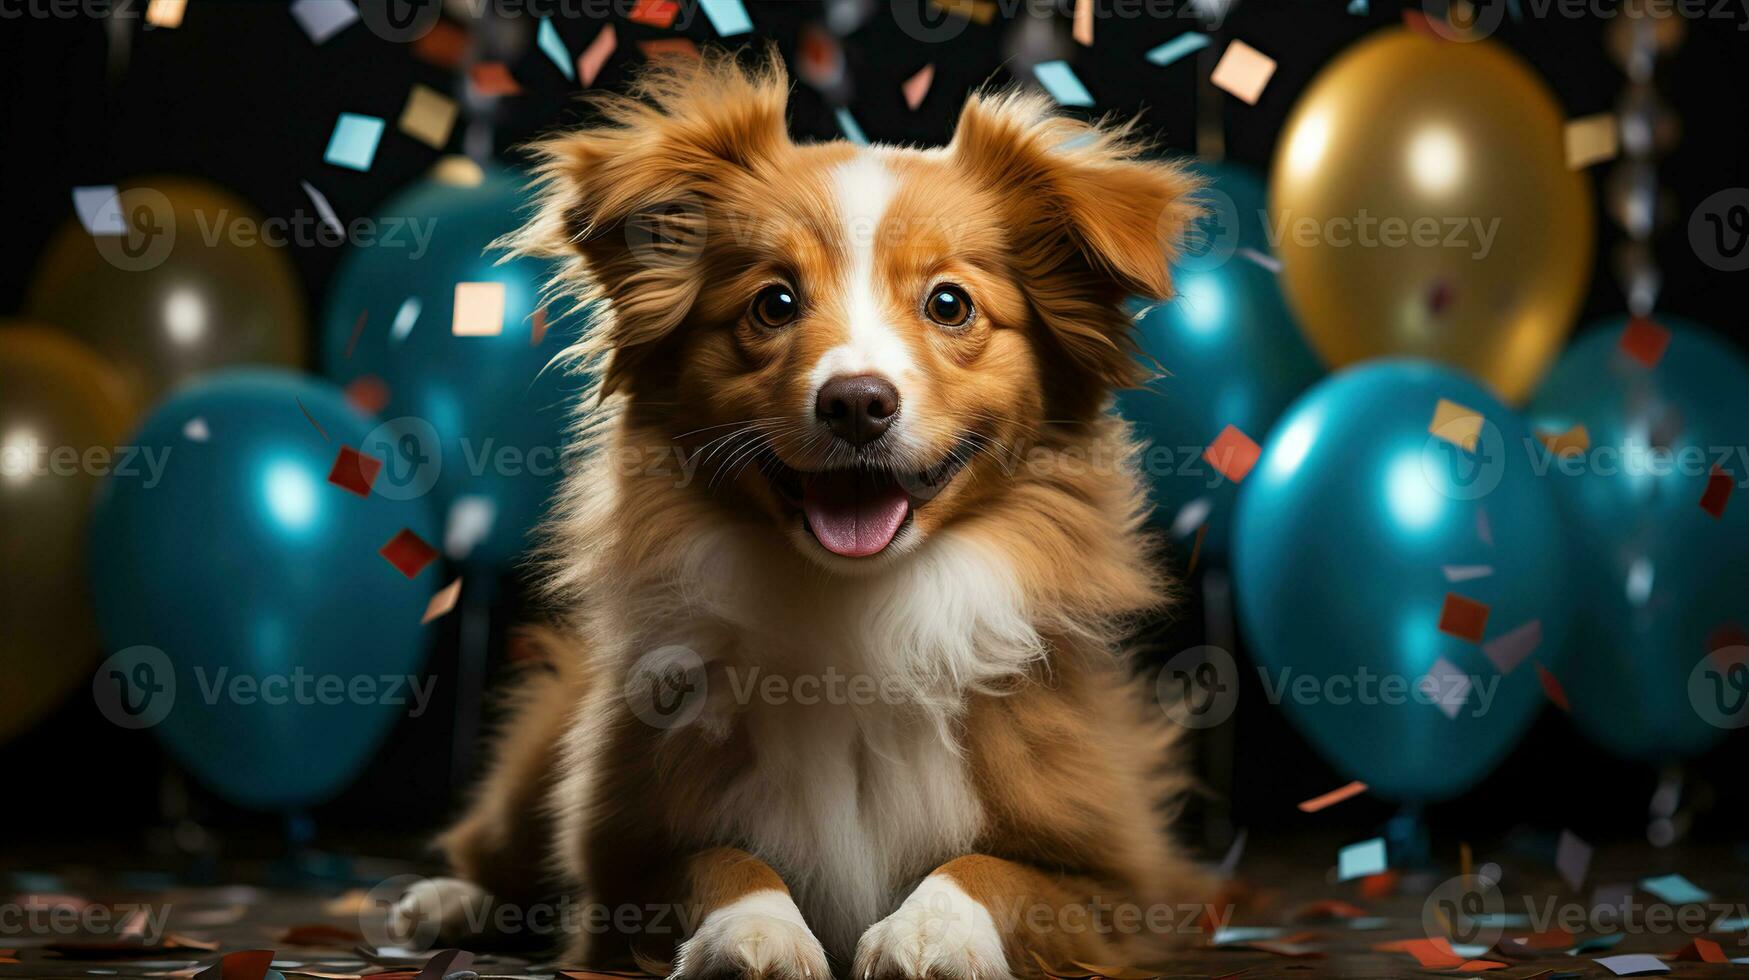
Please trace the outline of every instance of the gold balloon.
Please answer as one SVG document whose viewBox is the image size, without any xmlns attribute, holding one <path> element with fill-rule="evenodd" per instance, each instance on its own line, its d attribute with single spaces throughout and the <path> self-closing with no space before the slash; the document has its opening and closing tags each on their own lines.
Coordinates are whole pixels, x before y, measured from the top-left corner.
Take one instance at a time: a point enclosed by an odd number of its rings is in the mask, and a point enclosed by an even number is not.
<svg viewBox="0 0 1749 980">
<path fill-rule="evenodd" d="M 1386 30 L 1361 41 L 1321 71 L 1292 110 L 1275 157 L 1270 189 L 1271 235 L 1281 261 L 1284 290 L 1311 344 L 1332 367 L 1383 355 L 1418 355 L 1454 364 L 1491 385 L 1509 402 L 1525 400 L 1559 350 L 1575 318 L 1591 269 L 1594 228 L 1587 179 L 1566 166 L 1563 113 L 1543 83 L 1513 55 L 1491 42 L 1444 41 L 1403 30 Z"/>
<path fill-rule="evenodd" d="M 31 326 L 0 326 L 0 549 L 0 742 L 26 727 L 90 679 L 99 644 L 89 603 L 86 576 L 86 526 L 93 492 L 105 472 L 117 470 L 122 462 L 114 450 L 132 420 L 134 406 L 118 373 L 85 346 L 58 333 Z"/>
<path fill-rule="evenodd" d="M 77 221 L 69 221 L 53 238 L 42 259 L 28 298 L 27 313 L 34 319 L 66 329 L 112 362 L 145 403 L 206 370 L 235 364 L 256 363 L 299 366 L 305 358 L 305 312 L 301 286 L 285 252 L 285 241 L 316 233 L 309 222 L 299 226 L 268 224 L 247 204 L 211 184 L 184 177 L 152 177 L 129 182 L 99 215 L 105 222 L 118 222 L 125 233 L 92 235 Z"/>
</svg>

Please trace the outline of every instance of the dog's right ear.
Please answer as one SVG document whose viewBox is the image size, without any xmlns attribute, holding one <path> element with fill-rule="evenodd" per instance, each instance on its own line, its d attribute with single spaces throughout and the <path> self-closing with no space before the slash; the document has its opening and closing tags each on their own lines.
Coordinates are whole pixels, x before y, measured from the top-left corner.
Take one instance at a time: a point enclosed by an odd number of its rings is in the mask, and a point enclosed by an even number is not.
<svg viewBox="0 0 1749 980">
<path fill-rule="evenodd" d="M 561 270 L 554 291 L 592 307 L 591 322 L 578 354 L 600 369 L 600 392 L 605 396 L 625 387 L 636 365 L 687 318 L 704 284 L 703 260 L 711 233 L 712 202 L 721 192 L 775 165 L 790 144 L 785 119 L 789 80 L 775 50 L 760 63 L 747 67 L 728 54 L 711 53 L 700 59 L 665 58 L 648 67 L 625 95 L 601 94 L 592 99 L 599 121 L 579 131 L 549 138 L 536 145 L 538 206 L 530 223 L 501 242 L 511 254 L 557 259 Z"/>
</svg>

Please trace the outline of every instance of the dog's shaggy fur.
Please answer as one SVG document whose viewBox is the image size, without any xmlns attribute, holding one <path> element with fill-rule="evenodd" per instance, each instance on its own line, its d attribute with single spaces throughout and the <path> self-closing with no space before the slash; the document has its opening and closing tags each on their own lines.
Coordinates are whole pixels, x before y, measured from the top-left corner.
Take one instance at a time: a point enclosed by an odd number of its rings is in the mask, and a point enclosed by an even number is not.
<svg viewBox="0 0 1749 980">
<path fill-rule="evenodd" d="M 1162 606 L 1127 427 L 1106 411 L 1111 388 L 1137 380 L 1126 297 L 1166 298 L 1171 243 L 1193 214 L 1183 171 L 1143 157 L 1128 127 L 1093 126 L 1054 114 L 1043 98 L 1018 94 L 973 95 L 948 146 L 931 150 L 793 143 L 786 132 L 787 79 L 774 59 L 753 67 L 716 55 L 650 69 L 630 95 L 599 97 L 600 123 L 541 143 L 540 211 L 509 247 L 561 263 L 557 293 L 582 301 L 592 319 L 572 358 L 599 378 L 599 397 L 578 427 L 583 460 L 568 477 L 551 524 L 547 573 L 564 625 L 543 639 L 549 667 L 527 683 L 476 802 L 442 842 L 459 877 L 415 891 L 455 926 L 458 900 L 532 901 L 557 886 L 623 918 L 573 937 L 569 955 L 601 965 L 633 955 L 672 963 L 676 975 L 983 977 L 1036 974 L 1040 964 L 1149 962 L 1191 921 L 1175 911 L 1207 897 L 1204 878 L 1164 831 L 1171 802 L 1183 789 L 1163 714 L 1136 690 L 1118 646 L 1137 616 Z M 897 402 L 881 438 L 857 445 L 825 419 L 821 386 L 846 374 L 890 381 Z M 850 468 L 902 508 L 903 523 L 835 540 L 821 531 L 822 487 Z M 773 283 L 793 302 L 776 324 L 756 306 Z M 942 315 L 936 296 L 950 286 L 972 311 L 963 323 Z M 845 542 L 873 535 L 875 553 L 849 557 Z M 838 504 L 872 527 L 858 497 Z M 680 447 L 691 478 L 671 465 Z"/>
</svg>

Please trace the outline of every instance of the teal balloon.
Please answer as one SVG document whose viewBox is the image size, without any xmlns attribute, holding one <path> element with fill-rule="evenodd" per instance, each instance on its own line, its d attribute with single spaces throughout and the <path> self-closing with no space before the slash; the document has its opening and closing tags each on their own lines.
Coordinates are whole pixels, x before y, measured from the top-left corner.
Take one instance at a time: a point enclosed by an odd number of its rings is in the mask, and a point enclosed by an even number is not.
<svg viewBox="0 0 1749 980">
<path fill-rule="evenodd" d="M 1207 182 L 1200 195 L 1206 214 L 1188 234 L 1184 253 L 1172 270 L 1176 297 L 1155 307 L 1135 300 L 1131 308 L 1144 313 L 1136 327 L 1144 365 L 1158 375 L 1145 387 L 1118 393 L 1118 409 L 1149 445 L 1142 458 L 1156 524 L 1170 528 L 1186 507 L 1208 508 L 1202 554 L 1214 560 L 1226 556 L 1237 485 L 1219 474 L 1201 455 L 1230 424 L 1260 443 L 1291 400 L 1321 376 L 1323 368 L 1302 337 L 1284 301 L 1275 274 L 1239 252 L 1245 248 L 1267 257 L 1266 189 L 1250 171 L 1235 165 L 1199 163 L 1192 169 Z M 1195 530 L 1196 521 L 1186 518 L 1185 534 Z"/>
<path fill-rule="evenodd" d="M 1460 793 L 1487 775 L 1513 746 L 1545 702 L 1535 665 L 1563 647 L 1571 605 L 1562 587 L 1561 537 L 1550 486 L 1536 474 L 1525 448 L 1530 430 L 1484 387 L 1450 369 L 1421 361 L 1387 359 L 1348 368 L 1320 382 L 1287 409 L 1239 493 L 1232 558 L 1236 599 L 1243 629 L 1266 690 L 1327 761 L 1381 795 L 1405 801 L 1434 801 Z M 1483 645 L 1441 629 L 1448 593 L 1487 606 Z M 1441 400 L 1460 406 L 1473 421 L 1433 425 Z M 1515 663 L 1496 642 L 1519 644 Z"/>
<path fill-rule="evenodd" d="M 491 516 L 482 536 L 463 533 L 456 556 L 480 567 L 502 567 L 526 552 L 560 474 L 564 427 L 582 384 L 548 363 L 564 345 L 560 329 L 552 329 L 534 343 L 541 290 L 552 270 L 545 262 L 523 258 L 503 263 L 489 247 L 496 238 L 519 227 L 527 216 L 526 175 L 492 170 L 478 187 L 424 181 L 382 206 L 377 227 L 406 229 L 395 241 L 353 248 L 343 260 L 328 295 L 323 330 L 323 374 L 345 385 L 366 377 L 380 378 L 388 390 L 382 425 L 361 448 L 384 459 L 383 492 L 403 497 L 433 495 L 442 514 L 465 499 L 471 513 Z M 458 285 L 470 297 L 482 297 L 489 307 L 502 296 L 501 330 L 491 335 L 456 335 L 455 314 Z"/>
<path fill-rule="evenodd" d="M 1656 321 L 1671 332 L 1668 348 L 1650 369 L 1618 349 L 1626 318 L 1605 321 L 1581 336 L 1557 362 L 1526 411 L 1538 431 L 1564 432 L 1583 424 L 1591 446 L 1584 454 L 1547 462 L 1569 541 L 1565 574 L 1573 578 L 1584 614 L 1576 620 L 1564 683 L 1574 722 L 1590 739 L 1621 758 L 1665 762 L 1698 754 L 1745 720 L 1743 684 L 1709 682 L 1709 669 L 1728 681 L 1733 675 L 1704 662 L 1715 649 L 1742 646 L 1749 623 L 1749 500 L 1743 500 L 1749 462 L 1749 362 L 1696 324 L 1661 314 Z M 1716 464 L 1732 490 L 1718 518 L 1700 506 Z"/>
<path fill-rule="evenodd" d="M 431 542 L 437 527 L 427 501 L 358 496 L 327 481 L 342 446 L 357 446 L 372 425 L 329 383 L 276 370 L 249 369 L 212 374 L 157 406 L 130 442 L 141 449 L 132 473 L 108 476 L 98 493 L 88 545 L 98 623 L 111 657 L 93 682 L 100 706 L 119 725 L 150 728 L 181 766 L 218 794 L 244 807 L 294 809 L 331 799 L 355 777 L 399 718 L 411 711 L 410 679 L 419 677 L 430 635 L 420 621 L 431 595 L 443 584 L 441 561 L 408 580 L 377 552 L 404 528 Z"/>
</svg>

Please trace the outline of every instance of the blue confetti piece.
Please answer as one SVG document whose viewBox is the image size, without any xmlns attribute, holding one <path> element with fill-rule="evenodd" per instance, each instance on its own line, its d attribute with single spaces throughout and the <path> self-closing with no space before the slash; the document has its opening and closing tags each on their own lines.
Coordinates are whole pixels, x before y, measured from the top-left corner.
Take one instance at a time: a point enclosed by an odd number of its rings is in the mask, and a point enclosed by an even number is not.
<svg viewBox="0 0 1749 980">
<path fill-rule="evenodd" d="M 869 141 L 860 125 L 847 108 L 841 108 L 835 110 L 837 122 L 845 137 L 855 144 L 860 145 L 867 145 Z"/>
<path fill-rule="evenodd" d="M 127 230 L 120 206 L 118 188 L 114 185 L 74 187 L 72 193 L 75 210 L 86 231 L 93 236 L 116 236 L 126 234 Z"/>
<path fill-rule="evenodd" d="M 1348 14 L 1358 16 L 1365 16 L 1369 11 L 1369 5 L 1368 0 L 1350 0 L 1346 9 Z"/>
<path fill-rule="evenodd" d="M 1669 903 L 1679 905 L 1705 902 L 1711 897 L 1710 893 L 1698 887 L 1680 874 L 1671 874 L 1663 876 L 1645 879 L 1640 882 L 1640 888 Z"/>
<path fill-rule="evenodd" d="M 369 171 L 385 128 L 384 120 L 378 117 L 351 113 L 340 113 L 324 155 L 324 160 L 329 163 L 362 172 Z"/>
<path fill-rule="evenodd" d="M 1090 93 L 1065 61 L 1055 60 L 1040 63 L 1034 67 L 1035 78 L 1059 104 L 1074 106 L 1090 106 L 1095 103 Z"/>
<path fill-rule="evenodd" d="M 1192 32 L 1179 36 L 1148 51 L 1145 56 L 1148 61 L 1157 66 L 1167 65 L 1197 51 L 1204 49 L 1210 44 L 1208 35 Z"/>
<path fill-rule="evenodd" d="M 397 343 L 405 339 L 411 332 L 422 310 L 422 301 L 417 297 L 408 297 L 400 307 L 393 322 L 391 333 L 391 338 Z"/>
<path fill-rule="evenodd" d="M 560 37 L 550 18 L 541 17 L 537 37 L 537 47 L 551 59 L 568 80 L 576 81 L 575 68 L 572 62 L 570 52 Z"/>
<path fill-rule="evenodd" d="M 725 37 L 751 32 L 753 25 L 741 0 L 700 0 L 701 7 L 718 34 Z"/>
<path fill-rule="evenodd" d="M 1383 838 L 1375 838 L 1370 840 L 1346 846 L 1339 850 L 1338 880 L 1345 881 L 1380 873 L 1386 870 L 1386 844 Z"/>
</svg>

